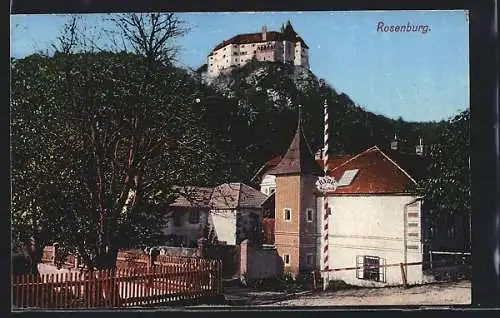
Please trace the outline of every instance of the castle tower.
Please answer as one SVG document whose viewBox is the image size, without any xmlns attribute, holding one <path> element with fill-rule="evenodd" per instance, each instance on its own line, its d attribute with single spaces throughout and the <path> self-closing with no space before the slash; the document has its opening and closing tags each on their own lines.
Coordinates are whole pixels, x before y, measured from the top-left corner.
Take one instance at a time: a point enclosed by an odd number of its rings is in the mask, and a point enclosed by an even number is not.
<svg viewBox="0 0 500 318">
<path fill-rule="evenodd" d="M 284 271 L 296 275 L 303 271 L 309 271 L 319 266 L 316 262 L 317 249 L 315 236 L 317 223 L 322 221 L 316 217 L 316 199 L 313 193 L 317 177 L 324 173 L 316 161 L 303 133 L 299 106 L 299 118 L 296 133 L 286 153 L 279 164 L 268 173 L 276 176 L 275 207 L 275 246 L 284 263 Z"/>
</svg>

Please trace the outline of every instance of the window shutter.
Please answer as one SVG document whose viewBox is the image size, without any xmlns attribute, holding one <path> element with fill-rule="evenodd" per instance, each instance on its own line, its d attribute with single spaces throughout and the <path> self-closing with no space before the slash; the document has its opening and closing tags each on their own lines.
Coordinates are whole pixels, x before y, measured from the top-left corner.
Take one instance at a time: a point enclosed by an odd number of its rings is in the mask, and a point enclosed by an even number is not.
<svg viewBox="0 0 500 318">
<path fill-rule="evenodd" d="M 382 267 L 380 268 L 379 269 L 379 281 L 385 283 L 386 281 L 386 271 L 387 267 Z M 380 258 L 380 264 L 381 266 L 386 265 L 386 260 L 384 258 Z"/>
<path fill-rule="evenodd" d="M 356 276 L 358 279 L 362 279 L 363 277 L 363 265 L 364 267 L 363 261 L 364 257 L 360 255 L 358 255 L 356 259 Z"/>
</svg>

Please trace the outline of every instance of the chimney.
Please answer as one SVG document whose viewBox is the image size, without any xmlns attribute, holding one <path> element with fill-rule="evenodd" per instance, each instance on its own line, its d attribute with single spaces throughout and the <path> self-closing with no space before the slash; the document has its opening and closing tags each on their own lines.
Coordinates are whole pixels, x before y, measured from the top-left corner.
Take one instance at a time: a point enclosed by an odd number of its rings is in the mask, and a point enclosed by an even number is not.
<svg viewBox="0 0 500 318">
<path fill-rule="evenodd" d="M 421 136 L 419 139 L 419 145 L 416 146 L 416 154 L 420 156 L 424 155 L 423 154 L 423 139 Z"/>
<path fill-rule="evenodd" d="M 393 141 L 390 144 L 390 146 L 391 150 L 396 151 L 398 150 L 398 142 L 396 134 L 395 133 Z"/>
<path fill-rule="evenodd" d="M 262 28 L 262 32 L 261 30 L 262 36 L 262 41 L 267 41 L 267 29 L 266 25 L 263 25 Z"/>
</svg>

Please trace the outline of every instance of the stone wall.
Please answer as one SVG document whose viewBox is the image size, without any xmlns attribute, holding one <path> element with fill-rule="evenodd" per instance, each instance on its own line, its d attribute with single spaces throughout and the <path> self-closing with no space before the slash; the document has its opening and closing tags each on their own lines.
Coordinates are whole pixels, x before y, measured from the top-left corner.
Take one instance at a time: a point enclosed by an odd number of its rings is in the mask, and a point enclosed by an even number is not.
<svg viewBox="0 0 500 318">
<path fill-rule="evenodd" d="M 241 276 L 250 279 L 254 279 L 276 277 L 283 273 L 283 262 L 280 256 L 279 256 L 275 247 L 271 245 L 258 247 L 254 246 L 253 247 L 247 239 L 240 244 L 240 270 Z"/>
</svg>

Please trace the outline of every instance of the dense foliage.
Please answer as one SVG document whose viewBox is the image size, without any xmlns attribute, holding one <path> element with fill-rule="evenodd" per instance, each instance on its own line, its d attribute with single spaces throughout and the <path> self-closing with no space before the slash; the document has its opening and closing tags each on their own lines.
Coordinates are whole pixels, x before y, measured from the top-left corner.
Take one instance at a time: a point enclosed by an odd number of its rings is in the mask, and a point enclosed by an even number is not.
<svg viewBox="0 0 500 318">
<path fill-rule="evenodd" d="M 428 178 L 422 183 L 422 194 L 426 199 L 430 203 L 436 208 L 439 213 L 457 214 L 458 213 L 467 216 L 471 210 L 471 198 L 470 153 L 470 129 L 469 110 L 465 110 L 450 120 L 440 128 L 438 139 L 429 152 L 430 164 L 428 171 Z"/>
<path fill-rule="evenodd" d="M 40 258 L 42 246 L 57 240 L 62 251 L 80 254 L 87 265 L 101 267 L 111 266 L 113 255 L 118 248 L 126 248 L 159 240 L 165 206 L 172 198 L 171 185 L 213 185 L 226 179 L 221 165 L 223 161 L 216 148 L 212 133 L 197 124 L 202 111 L 196 101 L 202 97 L 195 81 L 183 70 L 149 62 L 141 56 L 124 53 L 86 53 L 82 54 L 60 54 L 50 57 L 35 55 L 13 62 L 11 115 L 12 119 L 12 223 L 15 242 L 29 252 L 35 260 Z"/>
</svg>

